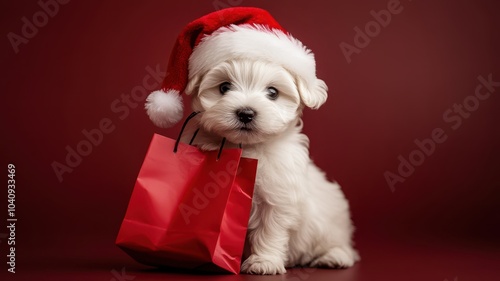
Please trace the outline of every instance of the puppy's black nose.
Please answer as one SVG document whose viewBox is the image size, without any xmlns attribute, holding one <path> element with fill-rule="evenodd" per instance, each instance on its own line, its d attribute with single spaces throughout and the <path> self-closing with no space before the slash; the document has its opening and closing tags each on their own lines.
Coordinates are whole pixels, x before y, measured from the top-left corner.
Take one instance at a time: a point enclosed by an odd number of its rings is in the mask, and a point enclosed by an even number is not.
<svg viewBox="0 0 500 281">
<path fill-rule="evenodd" d="M 237 115 L 240 121 L 246 124 L 251 122 L 255 116 L 256 114 L 256 113 L 253 109 L 249 108 L 243 108 L 236 111 L 236 115 Z"/>
</svg>

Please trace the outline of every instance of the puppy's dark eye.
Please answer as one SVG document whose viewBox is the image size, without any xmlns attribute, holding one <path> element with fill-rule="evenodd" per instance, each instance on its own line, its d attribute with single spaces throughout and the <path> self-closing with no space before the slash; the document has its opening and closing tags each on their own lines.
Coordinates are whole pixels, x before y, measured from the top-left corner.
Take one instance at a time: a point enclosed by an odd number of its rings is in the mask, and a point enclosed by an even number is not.
<svg viewBox="0 0 500 281">
<path fill-rule="evenodd" d="M 219 85 L 219 90 L 221 94 L 225 94 L 227 91 L 231 90 L 231 85 L 232 87 L 231 83 L 227 82 L 224 82 Z"/>
<path fill-rule="evenodd" d="M 278 97 L 279 93 L 277 89 L 273 87 L 268 87 L 267 90 L 268 94 L 267 95 L 270 100 L 276 100 Z"/>
</svg>

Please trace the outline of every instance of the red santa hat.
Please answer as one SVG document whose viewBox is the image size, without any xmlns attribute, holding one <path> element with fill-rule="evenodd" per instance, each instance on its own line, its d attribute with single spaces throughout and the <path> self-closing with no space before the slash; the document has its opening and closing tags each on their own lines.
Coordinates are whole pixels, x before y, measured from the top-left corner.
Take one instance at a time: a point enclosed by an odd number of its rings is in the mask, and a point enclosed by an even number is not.
<svg viewBox="0 0 500 281">
<path fill-rule="evenodd" d="M 314 55 L 299 41 L 286 32 L 268 12 L 259 8 L 241 7 L 235 7 L 221 10 L 211 13 L 193 21 L 186 26 L 178 37 L 170 56 L 166 76 L 163 82 L 161 90 L 154 91 L 147 98 L 145 107 L 150 118 L 155 125 L 166 128 L 175 125 L 183 116 L 183 105 L 181 95 L 184 91 L 189 80 L 198 75 L 202 75 L 220 63 L 228 60 L 246 58 L 269 61 L 280 65 L 301 78 L 306 88 L 313 89 L 318 86 Z M 319 107 L 319 105 L 310 104 L 309 107 Z"/>
</svg>

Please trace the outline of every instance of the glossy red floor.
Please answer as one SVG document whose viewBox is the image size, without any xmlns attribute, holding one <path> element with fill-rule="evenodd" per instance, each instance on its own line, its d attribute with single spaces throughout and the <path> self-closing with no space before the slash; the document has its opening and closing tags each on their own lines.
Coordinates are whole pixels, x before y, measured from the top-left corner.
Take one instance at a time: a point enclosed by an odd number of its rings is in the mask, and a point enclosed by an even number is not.
<svg viewBox="0 0 500 281">
<path fill-rule="evenodd" d="M 454 238 L 447 239 L 445 235 L 434 237 L 427 235 L 417 235 L 411 236 L 398 234 L 391 236 L 394 232 L 390 231 L 385 235 L 369 235 L 358 238 L 357 246 L 361 253 L 363 259 L 353 267 L 345 270 L 337 270 L 306 268 L 292 268 L 283 276 L 219 275 L 205 274 L 177 271 L 160 271 L 138 264 L 113 245 L 112 241 L 102 240 L 82 243 L 76 246 L 70 246 L 77 241 L 63 241 L 43 251 L 35 252 L 32 256 L 19 258 L 21 262 L 13 279 L 11 274 L 7 280 L 102 280 L 108 281 L 137 280 L 270 280 L 336 280 L 340 281 L 355 280 L 422 280 L 451 281 L 500 280 L 500 246 L 491 242 L 472 239 Z"/>
</svg>

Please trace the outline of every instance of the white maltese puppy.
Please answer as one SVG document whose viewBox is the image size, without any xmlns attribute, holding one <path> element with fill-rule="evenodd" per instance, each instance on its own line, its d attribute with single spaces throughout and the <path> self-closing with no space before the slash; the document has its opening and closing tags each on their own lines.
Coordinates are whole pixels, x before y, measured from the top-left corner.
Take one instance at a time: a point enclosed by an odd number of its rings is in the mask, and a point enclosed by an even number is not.
<svg viewBox="0 0 500 281">
<path fill-rule="evenodd" d="M 147 99 L 146 108 L 151 120 L 160 127 L 168 127 L 178 122 L 183 117 L 182 92 L 192 96 L 192 109 L 199 113 L 189 125 L 184 141 L 188 143 L 195 130 L 199 128 L 194 144 L 204 150 L 218 150 L 222 139 L 226 138 L 229 146 L 243 148 L 243 156 L 258 159 L 258 165 L 253 202 L 247 237 L 249 252 L 241 267 L 241 272 L 255 274 L 281 274 L 286 272 L 286 267 L 303 266 L 342 268 L 351 266 L 360 258 L 352 246 L 353 227 L 350 218 L 348 203 L 337 183 L 328 182 L 324 173 L 309 158 L 309 140 L 302 132 L 301 116 L 304 107 L 317 109 L 327 100 L 327 87 L 324 82 L 316 77 L 315 58 L 311 51 L 279 25 L 268 12 L 258 8 L 235 7 L 208 14 L 188 24 L 180 34 L 171 54 L 166 76 L 161 89 L 150 94 Z"/>
<path fill-rule="evenodd" d="M 214 150 L 219 149 L 222 136 L 226 138 L 230 146 L 243 148 L 243 157 L 258 159 L 258 167 L 252 208 L 247 237 L 250 248 L 250 256 L 242 263 L 242 273 L 261 274 L 281 274 L 286 272 L 285 267 L 302 266 L 343 268 L 352 266 L 359 258 L 352 246 L 353 227 L 350 219 L 348 203 L 337 183 L 329 182 L 321 170 L 310 160 L 308 151 L 309 141 L 307 136 L 301 133 L 302 125 L 301 115 L 305 105 L 304 100 L 311 104 L 318 106 L 326 100 L 327 90 L 325 83 L 321 80 L 316 92 L 310 92 L 301 86 L 302 81 L 280 66 L 260 61 L 248 60 L 233 60 L 220 64 L 202 76 L 191 78 L 185 93 L 193 95 L 192 109 L 200 113 L 187 129 L 184 141 L 188 142 L 196 129 L 201 128 L 193 143 L 204 150 Z"/>
</svg>

